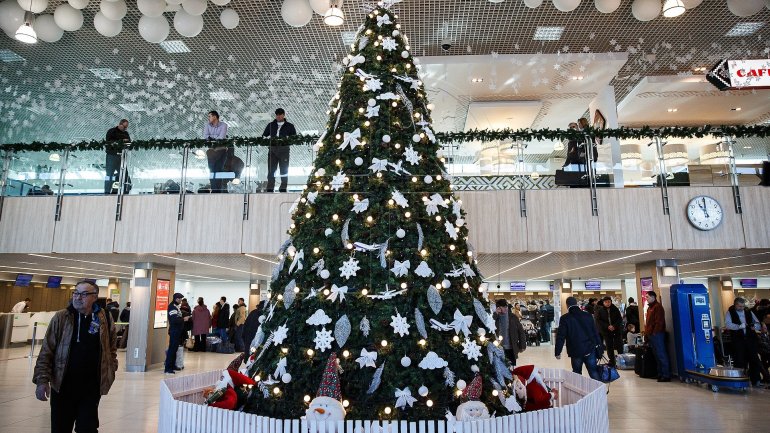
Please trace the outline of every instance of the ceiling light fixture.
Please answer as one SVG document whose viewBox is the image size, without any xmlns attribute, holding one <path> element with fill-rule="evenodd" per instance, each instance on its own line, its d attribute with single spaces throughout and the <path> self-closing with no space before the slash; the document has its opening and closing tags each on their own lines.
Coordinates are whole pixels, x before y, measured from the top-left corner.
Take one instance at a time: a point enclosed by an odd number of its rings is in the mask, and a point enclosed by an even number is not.
<svg viewBox="0 0 770 433">
<path fill-rule="evenodd" d="M 159 43 L 159 45 L 162 49 L 168 53 L 174 53 L 172 54 L 182 53 L 186 53 L 191 51 L 189 47 L 181 40 L 167 40 Z"/>
<path fill-rule="evenodd" d="M 742 22 L 734 25 L 724 36 L 731 37 L 738 37 L 747 36 L 751 35 L 755 33 L 764 26 L 764 22 Z"/>
<path fill-rule="evenodd" d="M 689 162 L 689 158 L 687 148 L 685 144 L 678 143 L 676 144 L 667 144 L 664 148 L 663 154 L 664 163 L 666 167 L 671 167 L 684 166 Z"/>
<path fill-rule="evenodd" d="M 483 82 L 483 78 L 473 78 L 470 80 L 474 83 L 479 83 Z"/>
<path fill-rule="evenodd" d="M 729 152 L 726 146 L 721 142 L 719 143 L 710 144 L 703 146 L 700 150 L 700 160 L 701 164 L 716 164 L 720 165 L 729 163 Z"/>
<path fill-rule="evenodd" d="M 35 17 L 33 12 L 26 11 L 24 18 L 24 22 L 18 29 L 15 34 L 15 39 L 21 42 L 29 44 L 35 44 L 38 40 L 37 35 L 35 31 L 32 26 Z M 30 0 L 30 4 L 32 3 Z"/>
<path fill-rule="evenodd" d="M 678 109 L 676 108 L 668 108 L 667 110 L 669 113 L 678 112 Z"/>
<path fill-rule="evenodd" d="M 679 16 L 683 14 L 686 10 L 684 5 L 681 0 L 666 0 L 663 6 L 663 16 L 667 18 L 671 18 Z"/>
<path fill-rule="evenodd" d="M 730 109 L 732 110 L 730 111 L 740 111 L 743 109 L 740 107 L 735 107 Z"/>
<path fill-rule="evenodd" d="M 642 162 L 642 148 L 640 144 L 624 144 L 620 146 L 622 166 L 626 168 L 636 166 Z"/>
<path fill-rule="evenodd" d="M 532 40 L 549 41 L 558 41 L 561 37 L 565 28 L 558 26 L 538 26 Z"/>
<path fill-rule="evenodd" d="M 572 79 L 573 80 L 577 81 L 582 80 L 585 78 L 582 76 L 573 76 Z"/>
<path fill-rule="evenodd" d="M 329 26 L 335 27 L 340 26 L 344 23 L 344 15 L 340 7 L 338 0 L 332 0 L 330 3 L 330 8 L 326 12 L 323 19 L 325 24 Z"/>
</svg>

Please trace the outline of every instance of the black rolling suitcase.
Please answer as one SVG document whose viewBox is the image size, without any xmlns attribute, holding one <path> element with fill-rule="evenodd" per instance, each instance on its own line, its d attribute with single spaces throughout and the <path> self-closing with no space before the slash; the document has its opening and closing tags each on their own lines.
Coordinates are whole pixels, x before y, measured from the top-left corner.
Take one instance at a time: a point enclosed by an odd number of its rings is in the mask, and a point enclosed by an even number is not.
<svg viewBox="0 0 770 433">
<path fill-rule="evenodd" d="M 636 356 L 634 370 L 636 374 L 643 378 L 657 378 L 657 364 L 651 347 L 647 346 L 638 346 L 634 352 Z"/>
</svg>

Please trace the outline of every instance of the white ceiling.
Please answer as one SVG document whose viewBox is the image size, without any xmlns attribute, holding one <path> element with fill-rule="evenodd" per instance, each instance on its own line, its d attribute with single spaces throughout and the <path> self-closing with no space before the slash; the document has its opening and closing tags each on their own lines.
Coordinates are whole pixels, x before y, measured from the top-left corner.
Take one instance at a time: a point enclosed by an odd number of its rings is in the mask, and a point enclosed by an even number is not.
<svg viewBox="0 0 770 433">
<path fill-rule="evenodd" d="M 765 120 L 770 120 L 770 90 L 749 90 L 719 91 L 702 76 L 689 76 L 667 75 L 665 76 L 645 76 L 618 105 L 619 124 L 626 126 L 640 126 L 652 124 L 690 126 L 758 123 Z M 677 109 L 674 113 L 668 109 Z"/>
</svg>

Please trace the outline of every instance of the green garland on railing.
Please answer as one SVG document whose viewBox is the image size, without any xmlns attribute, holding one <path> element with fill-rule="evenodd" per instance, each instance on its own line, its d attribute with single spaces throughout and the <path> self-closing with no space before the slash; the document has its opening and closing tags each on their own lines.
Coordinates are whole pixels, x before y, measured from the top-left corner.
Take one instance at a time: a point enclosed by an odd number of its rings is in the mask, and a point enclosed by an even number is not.
<svg viewBox="0 0 770 433">
<path fill-rule="evenodd" d="M 723 135 L 735 138 L 756 137 L 764 138 L 770 136 L 770 125 L 734 126 L 716 126 L 706 125 L 701 127 L 672 127 L 654 128 L 647 126 L 639 128 L 595 129 L 588 129 L 584 131 L 553 129 L 529 129 L 473 130 L 462 132 L 439 132 L 435 134 L 437 140 L 442 143 L 474 142 L 489 142 L 507 140 L 531 141 L 536 140 L 560 140 L 569 139 L 582 140 L 587 136 L 603 138 L 613 138 L 629 140 L 651 139 L 656 136 L 663 138 L 702 138 L 708 135 Z M 131 144 L 130 148 L 141 150 L 180 149 L 186 146 L 192 149 L 208 148 L 215 146 L 233 146 L 237 147 L 262 146 L 312 145 L 318 141 L 319 136 L 297 135 L 278 139 L 265 137 L 237 137 L 213 142 L 202 139 L 164 139 L 134 140 Z M 76 143 L 45 143 L 39 142 L 6 144 L 0 145 L 0 150 L 15 152 L 59 152 L 68 149 L 72 151 L 102 150 L 106 148 L 122 147 L 120 143 L 93 140 Z"/>
</svg>

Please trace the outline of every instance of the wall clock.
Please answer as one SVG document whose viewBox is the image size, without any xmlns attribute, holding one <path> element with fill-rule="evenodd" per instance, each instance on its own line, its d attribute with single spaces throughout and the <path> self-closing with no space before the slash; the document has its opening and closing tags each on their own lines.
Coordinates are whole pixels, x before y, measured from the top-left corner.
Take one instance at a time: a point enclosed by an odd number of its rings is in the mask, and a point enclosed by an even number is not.
<svg viewBox="0 0 770 433">
<path fill-rule="evenodd" d="M 688 221 L 696 228 L 705 231 L 712 230 L 720 225 L 723 219 L 723 210 L 718 201 L 711 197 L 707 196 L 697 196 L 690 200 L 686 210 Z"/>
</svg>

